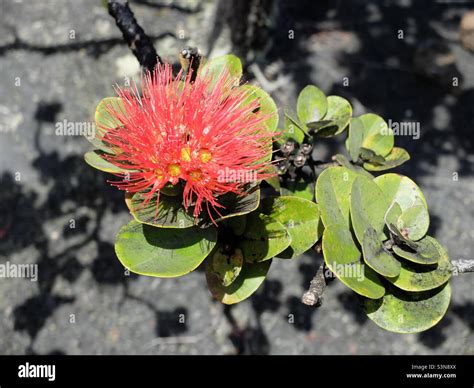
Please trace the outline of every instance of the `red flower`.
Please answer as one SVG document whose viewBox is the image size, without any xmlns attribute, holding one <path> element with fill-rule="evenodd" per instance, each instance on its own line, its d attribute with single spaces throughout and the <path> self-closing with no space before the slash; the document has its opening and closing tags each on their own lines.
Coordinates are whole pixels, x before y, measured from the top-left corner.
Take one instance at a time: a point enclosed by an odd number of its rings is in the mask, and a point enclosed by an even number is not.
<svg viewBox="0 0 474 388">
<path fill-rule="evenodd" d="M 122 174 L 122 181 L 111 183 L 122 190 L 146 193 L 145 205 L 154 198 L 159 201 L 160 192 L 165 185 L 183 185 L 183 207 L 194 206 L 193 217 L 200 215 L 204 202 L 208 210 L 223 207 L 217 201 L 220 195 L 231 192 L 240 195 L 244 193 L 249 181 L 257 181 L 269 176 L 267 167 L 270 162 L 265 161 L 271 149 L 272 134 L 267 131 L 264 122 L 269 116 L 255 113 L 258 108 L 258 100 L 250 98 L 249 90 L 235 86 L 235 80 L 228 72 L 224 72 L 216 79 L 206 75 L 199 77 L 192 83 L 189 75 L 183 81 L 181 73 L 173 78 L 171 65 L 158 66 L 152 74 L 148 73 L 142 80 L 142 96 L 135 85 L 133 90 L 117 90 L 124 106 L 123 112 L 108 106 L 108 112 L 123 125 L 107 132 L 105 139 L 117 152 L 106 157 L 109 162 L 129 172 Z"/>
</svg>

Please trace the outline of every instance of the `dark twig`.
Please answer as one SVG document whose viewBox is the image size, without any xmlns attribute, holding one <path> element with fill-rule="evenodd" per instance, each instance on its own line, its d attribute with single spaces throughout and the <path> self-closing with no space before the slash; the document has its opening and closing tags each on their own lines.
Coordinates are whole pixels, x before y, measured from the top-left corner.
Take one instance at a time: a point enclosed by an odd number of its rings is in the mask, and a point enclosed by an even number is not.
<svg viewBox="0 0 474 388">
<path fill-rule="evenodd" d="M 302 298 L 302 302 L 307 305 L 312 306 L 318 307 L 322 305 L 323 299 L 323 294 L 326 288 L 327 280 L 324 273 L 325 269 L 324 264 L 321 264 L 317 271 L 315 276 L 311 281 L 308 291 L 304 294 Z M 452 270 L 454 275 L 458 275 L 460 274 L 474 272 L 474 260 L 456 260 L 452 262 L 453 269 Z M 320 253 L 320 246 L 316 245 L 315 250 Z"/>
<path fill-rule="evenodd" d="M 308 291 L 303 295 L 302 300 L 303 303 L 310 306 L 314 306 L 318 307 L 322 305 L 323 299 L 323 294 L 325 290 L 326 286 L 326 279 L 324 273 L 325 267 L 324 269 L 324 264 L 321 264 L 317 271 L 315 276 L 311 281 Z"/>
<path fill-rule="evenodd" d="M 116 24 L 121 31 L 125 40 L 138 60 L 141 66 L 151 71 L 153 70 L 158 63 L 163 63 L 156 51 L 151 40 L 137 22 L 128 4 L 128 0 L 108 0 L 108 9 L 109 13 L 115 20 Z"/>
<path fill-rule="evenodd" d="M 474 272 L 474 260 L 465 260 L 462 259 L 458 260 L 452 261 L 453 270 L 453 274 L 457 275 L 463 273 Z"/>
</svg>

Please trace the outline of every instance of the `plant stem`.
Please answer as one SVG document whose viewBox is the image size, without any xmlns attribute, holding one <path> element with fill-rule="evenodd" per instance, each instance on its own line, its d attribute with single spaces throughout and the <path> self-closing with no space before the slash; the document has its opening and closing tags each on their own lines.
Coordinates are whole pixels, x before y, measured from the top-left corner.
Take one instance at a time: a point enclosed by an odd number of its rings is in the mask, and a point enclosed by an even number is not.
<svg viewBox="0 0 474 388">
<path fill-rule="evenodd" d="M 458 260 L 452 261 L 453 271 L 454 274 L 461 274 L 465 273 L 474 272 L 474 260 L 465 260 L 462 259 Z"/>
<path fill-rule="evenodd" d="M 314 306 L 318 307 L 322 305 L 323 299 L 323 294 L 325 290 L 326 286 L 326 279 L 324 275 L 324 264 L 321 264 L 318 269 L 315 276 L 311 281 L 308 291 L 303 295 L 302 300 L 303 303 L 310 306 Z"/>
<path fill-rule="evenodd" d="M 108 0 L 108 9 L 109 13 L 115 20 L 116 24 L 121 31 L 126 42 L 138 60 L 141 66 L 151 71 L 152 71 L 158 63 L 162 64 L 163 63 L 156 51 L 151 40 L 138 23 L 126 0 Z"/>
</svg>

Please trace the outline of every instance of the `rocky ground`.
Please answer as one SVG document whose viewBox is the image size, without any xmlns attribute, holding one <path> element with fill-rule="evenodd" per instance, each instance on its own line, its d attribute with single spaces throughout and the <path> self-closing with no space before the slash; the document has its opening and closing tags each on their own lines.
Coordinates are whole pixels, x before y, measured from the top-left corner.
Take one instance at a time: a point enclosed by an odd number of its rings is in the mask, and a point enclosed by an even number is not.
<svg viewBox="0 0 474 388">
<path fill-rule="evenodd" d="M 420 335 L 398 335 L 381 330 L 363 315 L 353 294 L 336 281 L 329 285 L 323 306 L 317 310 L 302 305 L 299 300 L 322 258 L 310 255 L 293 261 L 275 260 L 265 284 L 252 298 L 232 308 L 225 308 L 211 299 L 201 270 L 179 279 L 159 279 L 125 274 L 113 251 L 114 237 L 119 227 L 130 219 L 119 192 L 109 187 L 103 174 L 90 169 L 81 157 L 90 146 L 81 136 L 58 136 L 55 132 L 56 122 L 90 122 L 99 99 L 113 94 L 113 86 L 138 75 L 138 65 L 99 0 L 0 0 L 0 262 L 38 263 L 39 277 L 37 283 L 26 279 L 0 279 L 0 354 L 474 354 L 474 276 L 465 275 L 454 278 L 452 303 L 448 313 L 438 326 Z M 327 92 L 342 95 L 353 103 L 356 115 L 371 110 L 390 120 L 420 122 L 420 140 L 399 136 L 395 142 L 409 150 L 413 159 L 398 171 L 414 178 L 424 190 L 432 216 L 431 232 L 447 247 L 452 259 L 474 258 L 474 163 L 472 126 L 474 122 L 474 55 L 461 48 L 458 35 L 459 18 L 471 6 L 467 3 L 393 1 L 379 7 L 378 2 L 297 2 L 280 1 L 281 15 L 274 20 L 271 46 L 257 64 L 271 82 L 273 95 L 280 104 L 294 104 L 298 89 L 312 82 Z M 219 17 L 215 1 L 185 1 L 161 2 L 151 0 L 131 2 L 137 18 L 153 39 L 162 58 L 177 63 L 176 53 L 182 46 L 196 45 L 212 56 L 230 51 L 229 29 L 212 29 Z M 432 41 L 447 44 L 455 66 L 437 73 L 430 70 L 433 63 L 428 54 L 414 60 L 423 44 Z M 341 139 L 316 148 L 322 159 L 340 149 Z M 461 85 L 452 87 L 452 77 L 459 77 Z M 255 67 L 248 67 L 248 80 L 255 74 Z M 289 39 L 289 30 L 294 30 L 294 39 Z"/>
</svg>

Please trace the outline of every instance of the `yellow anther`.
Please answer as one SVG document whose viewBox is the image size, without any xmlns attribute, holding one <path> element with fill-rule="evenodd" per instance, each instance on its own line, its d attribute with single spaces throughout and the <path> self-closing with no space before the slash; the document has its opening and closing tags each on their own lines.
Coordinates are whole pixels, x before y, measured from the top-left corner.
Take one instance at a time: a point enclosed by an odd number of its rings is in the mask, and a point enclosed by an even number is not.
<svg viewBox="0 0 474 388">
<path fill-rule="evenodd" d="M 168 166 L 168 170 L 169 174 L 173 177 L 176 177 L 180 175 L 181 173 L 181 169 L 179 165 L 177 164 L 171 164 Z"/>
<path fill-rule="evenodd" d="M 192 180 L 197 181 L 201 179 L 202 175 L 201 171 L 199 170 L 195 170 L 193 171 L 189 174 Z"/>
<path fill-rule="evenodd" d="M 183 147 L 181 150 L 181 160 L 187 162 L 191 161 L 191 151 L 190 147 Z"/>
<path fill-rule="evenodd" d="M 199 159 L 200 157 L 201 162 L 205 163 L 209 162 L 212 158 L 212 155 L 210 151 L 208 150 L 203 150 L 205 149 L 201 150 L 200 149 L 199 155 Z"/>
<path fill-rule="evenodd" d="M 154 172 L 155 176 L 159 179 L 163 179 L 164 175 L 163 176 L 163 171 L 160 169 L 156 169 Z"/>
</svg>

